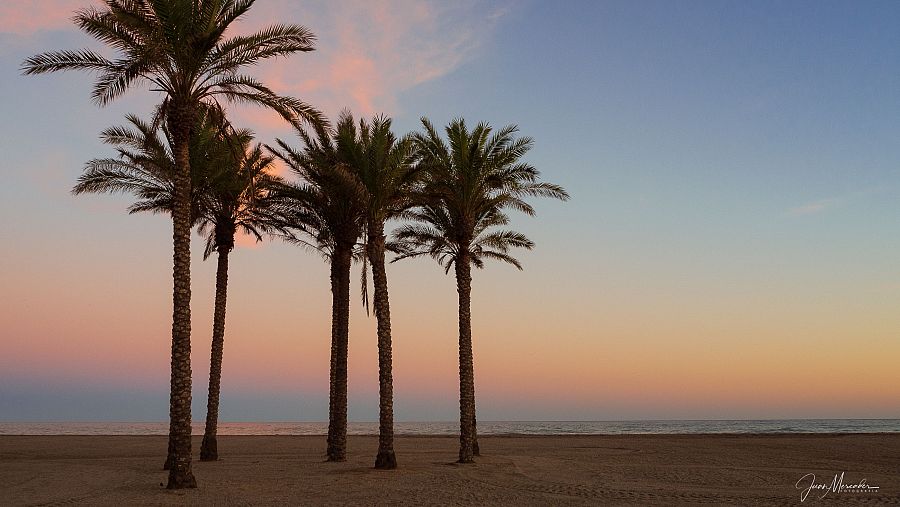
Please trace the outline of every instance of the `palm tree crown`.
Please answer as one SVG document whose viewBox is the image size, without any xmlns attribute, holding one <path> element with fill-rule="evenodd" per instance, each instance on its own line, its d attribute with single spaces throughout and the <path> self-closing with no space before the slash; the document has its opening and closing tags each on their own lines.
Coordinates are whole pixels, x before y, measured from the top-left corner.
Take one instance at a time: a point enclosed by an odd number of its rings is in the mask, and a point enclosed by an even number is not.
<svg viewBox="0 0 900 507">
<path fill-rule="evenodd" d="M 330 258 L 340 246 L 351 248 L 358 242 L 365 225 L 367 191 L 359 178 L 349 167 L 346 154 L 339 151 L 338 146 L 334 141 L 336 134 L 327 127 L 316 127 L 316 137 L 305 130 L 298 130 L 298 135 L 303 145 L 301 150 L 294 149 L 280 138 L 276 140 L 277 147 L 267 147 L 271 152 L 288 166 L 299 179 L 280 186 L 274 197 L 280 203 L 285 228 L 301 234 L 290 234 L 287 239 L 310 247 Z M 339 128 L 346 128 L 346 124 L 340 124 Z"/>
<path fill-rule="evenodd" d="M 417 182 L 418 170 L 414 164 L 415 154 L 411 136 L 399 138 L 392 132 L 392 120 L 384 116 L 376 116 L 369 122 L 361 118 L 357 124 L 350 113 L 346 111 L 341 114 L 336 131 L 336 140 L 337 150 L 348 169 L 352 170 L 365 189 L 364 199 L 366 204 L 368 223 L 383 224 L 389 220 L 401 217 L 411 206 L 410 191 Z"/>
<path fill-rule="evenodd" d="M 241 232 L 261 241 L 264 233 L 277 226 L 274 192 L 282 183 L 282 179 L 272 172 L 274 158 L 263 151 L 262 145 L 251 146 L 252 134 L 248 131 L 229 132 L 218 146 L 224 153 L 212 157 L 212 161 L 223 160 L 226 164 L 223 169 L 212 171 L 212 179 L 207 190 L 202 194 L 199 209 L 199 231 L 206 236 L 205 259 L 219 248 L 233 249 L 235 233 Z"/>
<path fill-rule="evenodd" d="M 256 0 L 104 0 L 104 9 L 90 7 L 77 11 L 73 19 L 80 29 L 117 52 L 119 57 L 111 59 L 91 50 L 67 50 L 48 52 L 27 59 L 22 68 L 27 75 L 66 70 L 90 71 L 98 75 L 92 93 L 93 100 L 102 106 L 122 95 L 138 81 L 149 83 L 155 91 L 164 92 L 169 100 L 181 106 L 216 101 L 219 96 L 229 101 L 254 103 L 274 109 L 293 124 L 301 120 L 320 122 L 325 120 L 317 110 L 297 99 L 279 96 L 261 82 L 240 73 L 241 69 L 270 58 L 314 50 L 315 36 L 305 26 L 284 24 L 274 25 L 252 34 L 226 38 L 225 33 L 232 23 L 248 12 Z"/>
<path fill-rule="evenodd" d="M 100 134 L 102 142 L 116 147 L 118 157 L 100 158 L 89 161 L 73 189 L 73 194 L 92 193 L 132 193 L 137 199 L 128 209 L 130 213 L 146 212 L 172 214 L 174 209 L 176 166 L 172 149 L 173 141 L 170 131 L 165 124 L 160 125 L 145 121 L 134 115 L 126 115 L 129 126 L 110 127 Z M 216 174 L 225 166 L 221 157 L 227 153 L 221 148 L 220 127 L 216 126 L 211 113 L 203 112 L 190 138 L 191 172 L 191 210 L 192 222 L 196 223 L 203 213 L 200 208 L 208 197 L 204 197 L 213 181 L 222 177 Z"/>
<path fill-rule="evenodd" d="M 234 247 L 234 235 L 239 231 L 259 239 L 275 224 L 273 202 L 270 194 L 282 180 L 271 172 L 273 157 L 266 155 L 260 145 L 251 148 L 253 136 L 248 129 L 235 130 L 220 123 L 221 118 L 211 114 L 203 114 L 191 135 L 192 221 L 206 238 L 205 259 L 221 245 L 230 250 Z M 103 130 L 101 140 L 116 147 L 119 157 L 94 159 L 89 161 L 73 190 L 73 194 L 130 192 L 138 199 L 128 207 L 130 213 L 146 212 L 171 214 L 174 206 L 175 162 L 171 148 L 171 135 L 164 125 L 157 129 L 151 124 L 131 114 L 126 117 L 132 127 L 118 126 Z"/>
<path fill-rule="evenodd" d="M 509 263 L 521 270 L 519 262 L 509 254 L 511 248 L 533 249 L 534 243 L 519 232 L 496 229 L 510 223 L 505 209 L 514 209 L 533 216 L 535 210 L 525 199 L 529 197 L 551 197 L 566 200 L 569 196 L 561 186 L 539 181 L 539 172 L 531 165 L 520 160 L 534 143 L 529 137 L 515 138 L 516 126 L 508 126 L 494 133 L 489 125 L 481 123 L 469 132 L 463 119 L 455 120 L 445 129 L 449 144 L 442 139 L 429 120 L 422 118 L 424 133 L 413 134 L 423 176 L 422 186 L 414 195 L 418 208 L 408 215 L 417 223 L 407 224 L 395 231 L 396 242 L 392 245 L 402 254 L 395 260 L 429 254 L 449 271 L 458 260 L 461 253 L 465 251 L 474 267 L 483 268 L 485 260 L 492 259 Z"/>
</svg>

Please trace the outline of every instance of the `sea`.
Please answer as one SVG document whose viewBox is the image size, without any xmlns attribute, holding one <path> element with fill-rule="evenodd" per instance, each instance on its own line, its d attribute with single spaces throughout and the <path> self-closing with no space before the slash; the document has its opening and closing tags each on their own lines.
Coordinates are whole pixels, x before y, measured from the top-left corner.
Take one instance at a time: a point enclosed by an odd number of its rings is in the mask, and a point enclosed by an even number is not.
<svg viewBox="0 0 900 507">
<path fill-rule="evenodd" d="M 635 434 L 754 434 L 795 433 L 900 433 L 900 419 L 788 419 L 784 420 L 697 420 L 583 421 L 478 421 L 478 435 L 612 435 Z M 0 422 L 0 435 L 167 435 L 168 422 Z M 218 435 L 326 435 L 327 422 L 219 422 Z M 395 435 L 458 435 L 459 422 L 396 422 Z M 378 422 L 350 422 L 347 427 L 349 435 L 378 435 Z M 193 434 L 203 435 L 203 422 L 193 424 Z"/>
</svg>

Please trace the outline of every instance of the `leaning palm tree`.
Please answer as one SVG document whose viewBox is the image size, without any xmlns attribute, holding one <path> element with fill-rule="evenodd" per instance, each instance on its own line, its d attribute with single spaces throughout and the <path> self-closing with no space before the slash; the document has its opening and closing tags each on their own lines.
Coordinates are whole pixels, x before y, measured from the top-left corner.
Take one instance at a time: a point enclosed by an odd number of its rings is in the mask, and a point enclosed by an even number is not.
<svg viewBox="0 0 900 507">
<path fill-rule="evenodd" d="M 395 231 L 396 246 L 401 254 L 397 259 L 428 255 L 443 265 L 446 273 L 455 268 L 459 303 L 460 442 L 459 463 L 471 463 L 476 452 L 475 392 L 471 324 L 471 267 L 483 268 L 485 260 L 497 260 L 509 263 L 521 270 L 521 264 L 509 254 L 512 248 L 533 249 L 534 243 L 519 232 L 497 229 L 509 223 L 505 210 L 510 208 L 533 216 L 534 208 L 524 200 L 528 197 L 551 197 L 566 200 L 569 196 L 560 186 L 539 181 L 539 171 L 520 160 L 532 146 L 531 138 L 515 138 L 516 126 L 508 126 L 494 133 L 489 125 L 481 123 L 469 131 L 462 119 L 452 121 L 445 129 L 449 144 L 443 140 L 430 122 L 423 117 L 424 133 L 416 133 L 414 137 L 419 163 L 424 173 L 422 186 L 416 197 L 418 207 L 409 215 L 415 222 L 401 227 Z"/>
<path fill-rule="evenodd" d="M 381 116 L 375 117 L 370 123 L 361 118 L 357 127 L 351 114 L 345 111 L 339 119 L 336 137 L 337 150 L 345 157 L 348 168 L 361 182 L 365 192 L 366 215 L 364 233 L 365 258 L 371 267 L 374 291 L 373 300 L 377 326 L 379 365 L 379 446 L 374 468 L 393 469 L 397 466 L 393 445 L 393 391 L 391 331 L 388 286 L 385 264 L 386 239 L 384 229 L 387 221 L 401 217 L 409 209 L 411 191 L 416 186 L 418 172 L 415 166 L 412 139 L 408 136 L 399 139 L 391 132 L 391 119 Z M 363 283 L 363 297 L 367 301 L 365 277 Z"/>
<path fill-rule="evenodd" d="M 278 147 L 269 147 L 273 154 L 286 163 L 299 180 L 283 185 L 275 194 L 274 199 L 280 202 L 282 217 L 281 228 L 287 232 L 284 238 L 319 251 L 330 263 L 330 276 L 332 296 L 332 335 L 330 369 L 329 416 L 326 454 L 328 461 L 345 461 L 347 434 L 347 378 L 351 269 L 354 252 L 366 222 L 366 190 L 361 181 L 350 171 L 338 150 L 330 130 L 318 127 L 315 138 L 303 130 L 297 132 L 304 146 L 298 151 L 281 140 L 277 140 Z"/>
<path fill-rule="evenodd" d="M 98 73 L 92 95 L 95 102 L 102 106 L 122 95 L 136 84 L 145 83 L 165 96 L 157 112 L 167 123 L 173 139 L 176 173 L 173 208 L 173 309 L 169 447 L 174 455 L 169 474 L 167 488 L 197 487 L 191 468 L 190 263 L 191 196 L 189 140 L 198 108 L 205 103 L 214 103 L 220 98 L 230 101 L 254 103 L 273 109 L 296 126 L 302 121 L 321 122 L 323 118 L 314 108 L 298 100 L 279 96 L 259 81 L 240 73 L 242 69 L 266 59 L 314 49 L 314 36 L 307 28 L 296 25 L 275 25 L 250 35 L 226 38 L 225 33 L 232 23 L 249 11 L 256 0 L 103 0 L 103 8 L 88 7 L 77 12 L 73 20 L 80 29 L 118 53 L 114 60 L 92 50 L 67 50 L 44 53 L 27 59 L 22 66 L 26 75 L 68 70 L 79 70 Z"/>
<path fill-rule="evenodd" d="M 236 233 L 241 232 L 262 241 L 262 234 L 269 231 L 272 227 L 276 216 L 271 193 L 281 183 L 281 179 L 272 173 L 274 158 L 264 153 L 261 145 L 251 146 L 252 136 L 248 131 L 232 131 L 219 138 L 208 160 L 214 164 L 210 169 L 211 180 L 207 191 L 202 194 L 198 220 L 200 233 L 206 235 L 205 260 L 215 251 L 217 255 L 217 267 L 206 423 L 200 454 L 201 461 L 214 461 L 218 459 L 217 434 L 226 309 L 229 253 L 234 249 Z"/>
</svg>

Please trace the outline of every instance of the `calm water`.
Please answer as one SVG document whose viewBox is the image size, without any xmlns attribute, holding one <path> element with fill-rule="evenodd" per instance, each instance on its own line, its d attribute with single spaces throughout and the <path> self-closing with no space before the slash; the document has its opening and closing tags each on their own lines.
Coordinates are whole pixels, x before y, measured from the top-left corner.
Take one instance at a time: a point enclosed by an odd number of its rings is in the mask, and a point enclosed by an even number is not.
<svg viewBox="0 0 900 507">
<path fill-rule="evenodd" d="M 900 419 L 827 419 L 823 420 L 747 420 L 715 421 L 706 420 L 688 421 L 604 421 L 582 422 L 504 422 L 478 421 L 478 432 L 482 435 L 529 435 L 658 434 L 821 433 L 853 433 L 900 432 Z M 0 422 L 0 435 L 165 435 L 168 431 L 168 423 L 78 422 L 18 423 Z M 324 435 L 327 431 L 327 422 L 227 422 L 219 424 L 219 435 Z M 403 422 L 395 424 L 395 433 L 399 435 L 455 435 L 459 432 L 458 422 Z M 352 435 L 377 435 L 379 425 L 375 422 L 349 423 L 348 432 Z M 193 425 L 193 434 L 203 435 L 203 422 Z"/>
</svg>

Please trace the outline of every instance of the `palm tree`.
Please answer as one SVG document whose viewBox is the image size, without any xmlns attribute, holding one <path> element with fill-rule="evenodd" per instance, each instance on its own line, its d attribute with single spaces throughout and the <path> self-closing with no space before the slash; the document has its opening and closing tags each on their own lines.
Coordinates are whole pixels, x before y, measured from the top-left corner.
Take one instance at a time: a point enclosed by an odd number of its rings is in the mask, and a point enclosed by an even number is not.
<svg viewBox="0 0 900 507">
<path fill-rule="evenodd" d="M 270 173 L 272 158 L 264 155 L 259 145 L 249 150 L 252 134 L 245 130 L 236 131 L 220 123 L 220 118 L 207 114 L 201 118 L 191 137 L 192 201 L 192 223 L 199 225 L 206 238 L 205 260 L 215 249 L 218 258 L 207 420 L 200 460 L 217 460 L 216 436 L 227 289 L 228 255 L 233 248 L 235 231 L 241 230 L 260 239 L 272 221 L 269 205 L 268 193 L 280 180 Z M 171 149 L 171 136 L 164 126 L 158 134 L 153 125 L 134 116 L 127 116 L 132 127 L 113 127 L 100 134 L 103 141 L 118 147 L 119 158 L 95 159 L 89 162 L 73 190 L 74 194 L 126 192 L 134 193 L 140 199 L 129 207 L 130 212 L 172 213 L 174 202 L 175 163 Z"/>
<path fill-rule="evenodd" d="M 559 186 L 539 181 L 539 172 L 529 164 L 519 161 L 534 144 L 530 138 L 515 138 L 516 126 L 508 126 L 494 133 L 489 125 L 482 123 L 470 131 L 462 119 L 452 121 L 445 129 L 449 144 L 443 140 L 430 122 L 423 117 L 424 133 L 416 133 L 414 137 L 419 163 L 424 173 L 422 187 L 416 197 L 418 208 L 409 215 L 416 223 L 404 225 L 394 232 L 401 258 L 429 255 L 440 263 L 448 274 L 451 268 L 455 268 L 459 305 L 460 442 L 459 463 L 471 463 L 476 450 L 475 398 L 471 324 L 471 267 L 483 268 L 485 260 L 497 260 L 509 263 L 521 270 L 521 264 L 509 253 L 512 248 L 533 249 L 534 243 L 521 233 L 496 229 L 509 223 L 505 210 L 510 208 L 533 216 L 534 208 L 524 200 L 528 197 L 550 197 L 567 200 L 569 195 Z"/>
<path fill-rule="evenodd" d="M 386 221 L 401 217 L 409 208 L 411 191 L 416 186 L 418 170 L 415 166 L 412 139 L 408 136 L 399 139 L 391 132 L 391 120 L 383 116 L 375 117 L 370 123 L 361 118 L 357 127 L 350 112 L 344 112 L 339 119 L 336 138 L 338 150 L 346 157 L 347 166 L 361 182 L 365 192 L 366 215 L 364 233 L 364 245 L 367 263 L 371 265 L 374 291 L 373 300 L 377 326 L 379 365 L 379 446 L 375 464 L 377 469 L 394 469 L 397 465 L 393 444 L 393 392 L 391 331 L 388 286 L 385 264 L 386 239 L 384 230 Z M 364 277 L 363 292 L 366 301 L 366 286 Z"/>
<path fill-rule="evenodd" d="M 345 461 L 347 433 L 347 378 L 351 269 L 354 250 L 362 234 L 366 217 L 366 191 L 361 182 L 347 167 L 333 140 L 332 131 L 318 127 L 315 138 L 303 130 L 297 132 L 304 146 L 300 152 L 281 140 L 277 140 L 278 148 L 268 148 L 299 177 L 299 181 L 284 185 L 275 195 L 281 202 L 283 216 L 282 227 L 292 232 L 285 238 L 314 249 L 323 254 L 330 263 L 330 276 L 332 296 L 332 335 L 330 369 L 329 420 L 326 455 L 328 461 Z"/>
<path fill-rule="evenodd" d="M 282 180 L 271 173 L 273 157 L 264 154 L 261 144 L 251 147 L 252 135 L 247 131 L 228 132 L 216 146 L 219 154 L 210 158 L 212 162 L 220 161 L 219 171 L 212 172 L 214 176 L 208 190 L 202 196 L 199 220 L 200 232 L 206 235 L 205 261 L 215 250 L 218 258 L 216 280 L 214 316 L 210 363 L 207 415 L 200 455 L 201 461 L 214 461 L 218 459 L 217 444 L 217 434 L 226 308 L 229 254 L 234 247 L 236 233 L 240 231 L 262 241 L 262 233 L 271 230 L 275 214 L 270 194 Z"/>
<path fill-rule="evenodd" d="M 219 97 L 232 102 L 248 102 L 271 108 L 297 126 L 302 121 L 320 122 L 324 120 L 314 108 L 296 99 L 279 96 L 259 81 L 239 73 L 242 69 L 266 59 L 314 49 L 314 36 L 307 28 L 296 25 L 275 25 L 250 35 L 226 38 L 224 34 L 233 22 L 248 12 L 256 0 L 104 0 L 103 8 L 88 7 L 77 12 L 73 20 L 80 29 L 111 48 L 119 56 L 113 60 L 91 50 L 66 50 L 44 53 L 27 59 L 22 66 L 26 75 L 68 70 L 79 70 L 98 73 L 92 95 L 95 102 L 102 106 L 122 95 L 136 84 L 146 83 L 165 96 L 157 115 L 165 119 L 172 137 L 176 168 L 173 209 L 173 312 L 170 413 L 170 449 L 173 455 L 167 488 L 197 487 L 191 468 L 190 261 L 191 200 L 189 140 L 198 108 L 205 103 L 215 103 Z"/>
</svg>

